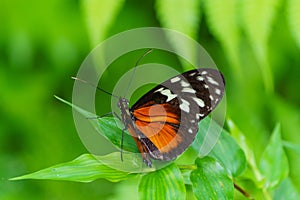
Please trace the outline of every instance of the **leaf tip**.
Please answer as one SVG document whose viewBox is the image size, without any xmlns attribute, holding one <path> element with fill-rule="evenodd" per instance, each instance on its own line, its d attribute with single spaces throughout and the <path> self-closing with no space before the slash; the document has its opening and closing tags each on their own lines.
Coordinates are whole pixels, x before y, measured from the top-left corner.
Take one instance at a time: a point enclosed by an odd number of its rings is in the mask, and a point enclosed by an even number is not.
<svg viewBox="0 0 300 200">
<path fill-rule="evenodd" d="M 10 178 L 7 180 L 11 181 L 14 181 L 23 179 L 23 176 L 19 176 L 17 177 Z"/>
</svg>

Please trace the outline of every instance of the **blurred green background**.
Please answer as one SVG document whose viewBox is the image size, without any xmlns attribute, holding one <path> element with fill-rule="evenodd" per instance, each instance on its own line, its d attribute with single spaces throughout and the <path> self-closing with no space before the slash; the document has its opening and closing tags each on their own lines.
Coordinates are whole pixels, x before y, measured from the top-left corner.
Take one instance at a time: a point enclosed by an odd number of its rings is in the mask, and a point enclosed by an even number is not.
<svg viewBox="0 0 300 200">
<path fill-rule="evenodd" d="M 296 0 L 281 1 L 277 0 L 226 0 L 222 1 L 214 0 L 155 0 L 142 1 L 134 0 L 101 0 L 60 0 L 44 1 L 30 0 L 26 1 L 0 0 L 0 146 L 0 199 L 120 199 L 127 197 L 137 198 L 137 189 L 134 181 L 114 184 L 104 180 L 98 180 L 89 184 L 67 182 L 26 180 L 22 181 L 7 181 L 8 178 L 35 171 L 52 165 L 71 160 L 82 154 L 87 152 L 76 132 L 73 122 L 71 108 L 56 100 L 53 95 L 57 95 L 71 101 L 73 81 L 69 78 L 75 75 L 85 57 L 100 42 L 112 35 L 128 29 L 151 26 L 172 28 L 181 31 L 200 42 L 209 53 L 225 76 L 227 83 L 226 87 L 227 97 L 227 114 L 239 127 L 251 142 L 257 159 L 259 159 L 277 122 L 281 123 L 283 140 L 300 145 L 300 34 L 300 2 Z M 289 160 L 291 180 L 300 192 L 300 158 L 296 151 L 286 148 Z M 164 53 L 156 53 L 155 60 L 150 57 L 146 59 L 150 62 L 167 63 L 173 67 L 182 71 L 186 69 L 176 58 L 164 57 Z M 131 54 L 116 66 L 124 72 L 132 67 L 140 54 Z M 112 77 L 104 82 L 108 88 L 112 88 L 117 78 Z M 103 104 L 104 111 L 109 111 L 109 104 Z"/>
</svg>

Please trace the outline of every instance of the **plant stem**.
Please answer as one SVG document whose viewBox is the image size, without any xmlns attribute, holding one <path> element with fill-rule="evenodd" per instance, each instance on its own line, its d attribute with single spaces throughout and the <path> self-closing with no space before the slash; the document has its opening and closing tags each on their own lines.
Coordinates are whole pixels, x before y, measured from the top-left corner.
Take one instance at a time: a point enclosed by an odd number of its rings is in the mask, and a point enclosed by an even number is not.
<svg viewBox="0 0 300 200">
<path fill-rule="evenodd" d="M 272 199 L 269 193 L 266 188 L 262 188 L 263 194 L 266 200 L 272 200 Z"/>
<path fill-rule="evenodd" d="M 239 186 L 235 183 L 234 184 L 234 188 L 236 189 L 247 198 L 250 199 L 254 199 L 251 195 Z"/>
</svg>

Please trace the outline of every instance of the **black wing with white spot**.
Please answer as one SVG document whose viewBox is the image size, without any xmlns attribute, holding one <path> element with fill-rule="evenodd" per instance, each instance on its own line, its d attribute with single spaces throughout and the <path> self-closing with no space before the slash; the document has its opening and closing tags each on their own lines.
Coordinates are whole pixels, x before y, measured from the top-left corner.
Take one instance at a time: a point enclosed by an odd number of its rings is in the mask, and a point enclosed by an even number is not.
<svg viewBox="0 0 300 200">
<path fill-rule="evenodd" d="M 224 93 L 225 83 L 223 76 L 218 70 L 207 68 L 200 68 L 183 73 L 172 78 L 155 87 L 143 96 L 134 104 L 130 110 L 133 115 L 136 124 L 142 138 L 141 141 L 144 143 L 150 154 L 155 159 L 166 160 L 170 160 L 175 158 L 188 148 L 193 141 L 198 130 L 198 122 L 209 114 L 215 108 L 222 98 Z M 157 108 L 161 106 L 163 110 Z M 164 123 L 164 126 L 159 125 Z"/>
</svg>

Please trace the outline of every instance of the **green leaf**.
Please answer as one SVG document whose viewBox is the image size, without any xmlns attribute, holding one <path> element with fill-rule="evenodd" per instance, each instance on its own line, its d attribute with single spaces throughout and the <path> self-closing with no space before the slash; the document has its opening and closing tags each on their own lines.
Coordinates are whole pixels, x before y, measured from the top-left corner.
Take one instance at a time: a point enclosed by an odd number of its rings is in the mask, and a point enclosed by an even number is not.
<svg viewBox="0 0 300 200">
<path fill-rule="evenodd" d="M 287 178 L 283 180 L 279 186 L 274 192 L 273 199 L 276 200 L 293 200 L 298 199 L 300 198 L 298 193 L 295 187 L 291 181 L 290 178 Z"/>
<path fill-rule="evenodd" d="M 255 183 L 259 183 L 263 180 L 263 176 L 261 174 L 256 162 L 254 153 L 251 147 L 252 147 L 250 143 L 249 145 L 247 138 L 245 136 L 234 123 L 231 119 L 228 119 L 227 122 L 230 132 L 232 136 L 235 140 L 240 146 L 244 152 L 246 157 L 246 159 L 250 166 L 254 176 L 252 177 L 251 178 L 252 173 L 248 173 L 250 179 L 250 177 Z"/>
<path fill-rule="evenodd" d="M 271 31 L 272 26 L 275 20 L 275 16 L 280 2 L 279 0 L 243 0 L 242 3 L 242 11 L 243 17 L 242 15 L 243 22 L 242 24 L 245 30 L 246 35 L 249 39 L 253 50 L 254 55 L 255 55 L 260 67 L 262 73 L 262 77 L 264 82 L 265 88 L 267 92 L 273 92 L 273 80 L 267 52 L 268 50 L 268 41 Z"/>
<path fill-rule="evenodd" d="M 198 38 L 197 37 L 197 32 L 200 26 L 201 15 L 200 2 L 202 1 L 196 0 L 184 0 L 186 1 L 178 0 L 156 0 L 156 9 L 158 18 L 162 25 L 164 27 L 179 31 L 194 39 Z M 172 34 L 167 37 L 170 41 L 171 45 L 179 51 L 189 52 L 186 54 L 191 55 L 191 57 L 195 60 L 198 55 L 197 55 L 193 44 L 185 43 L 181 42 L 181 40 Z M 183 59 L 179 58 L 184 68 L 188 69 L 188 63 Z"/>
<path fill-rule="evenodd" d="M 72 161 L 55 165 L 51 167 L 29 174 L 9 179 L 11 180 L 34 179 L 62 180 L 68 181 L 85 182 L 90 182 L 100 178 L 103 178 L 113 182 L 116 182 L 128 179 L 131 174 L 126 172 L 119 171 L 106 166 L 97 159 L 91 154 L 84 154 Z"/>
<path fill-rule="evenodd" d="M 200 1 L 196 0 L 188 0 L 184 1 L 180 0 L 156 0 L 156 9 L 158 17 L 163 26 L 164 27 L 180 31 L 180 32 L 184 33 L 193 38 L 196 38 L 197 34 L 197 31 L 200 25 L 200 10 L 201 12 L 200 5 Z"/>
<path fill-rule="evenodd" d="M 228 132 L 221 128 L 217 123 L 210 119 L 207 117 L 201 121 L 200 120 L 199 126 L 199 130 L 195 140 L 191 147 L 195 150 L 199 152 L 199 147 L 201 147 L 204 140 L 211 135 L 216 135 L 220 130 L 221 132 L 217 142 L 211 151 L 208 155 L 218 160 L 228 171 L 231 176 L 236 177 L 243 173 L 246 168 L 246 160 L 245 155 L 243 151 L 231 136 L 230 136 Z"/>
<path fill-rule="evenodd" d="M 300 1 L 298 0 L 288 0 L 287 7 L 287 14 L 288 22 L 291 32 L 297 43 L 300 48 L 300 12 L 299 13 L 300 7 Z"/>
<path fill-rule="evenodd" d="M 233 199 L 234 189 L 233 182 L 228 176 L 226 170 L 214 159 L 210 157 L 205 157 L 200 159 L 199 158 L 194 162 L 197 164 L 198 168 L 192 171 L 190 179 L 192 183 L 194 194 L 198 200 L 214 199 Z"/>
<path fill-rule="evenodd" d="M 263 154 L 260 163 L 259 167 L 262 173 L 265 177 L 266 179 L 265 188 L 272 188 L 276 186 L 285 178 L 286 178 L 289 172 L 289 166 L 287 157 L 283 149 L 281 138 L 280 127 L 279 123 L 275 128 L 272 134 L 270 141 Z"/>
<path fill-rule="evenodd" d="M 222 0 L 224 1 L 216 0 L 204 0 L 204 6 L 206 17 L 207 17 L 208 27 L 213 35 L 220 41 L 231 63 L 232 64 L 228 66 L 232 66 L 235 73 L 236 77 L 240 77 L 240 65 L 239 54 L 240 50 L 239 46 L 240 38 L 240 31 L 238 25 L 238 18 L 239 20 L 238 11 L 239 13 L 238 1 L 234 0 Z"/>
<path fill-rule="evenodd" d="M 115 1 L 107 0 L 81 0 L 81 5 L 85 18 L 89 35 L 90 39 L 91 46 L 93 47 L 95 46 L 105 38 L 105 35 L 112 24 L 117 15 L 117 14 L 124 2 L 124 0 L 113 0 Z"/>
<path fill-rule="evenodd" d="M 120 146 L 122 138 L 122 130 L 118 128 L 117 124 L 116 123 L 116 119 L 112 117 L 105 117 L 103 118 L 99 118 L 98 121 L 98 126 L 96 126 L 97 129 L 99 133 L 104 136 L 110 141 L 117 147 L 120 148 Z M 139 153 L 137 146 L 132 136 L 126 131 L 124 132 L 123 145 L 123 150 L 135 153 Z"/>
<path fill-rule="evenodd" d="M 76 111 L 80 113 L 87 118 L 94 118 L 95 116 L 94 114 L 87 111 L 67 101 L 55 95 L 54 96 L 55 98 L 64 103 L 70 106 L 76 110 Z"/>
<path fill-rule="evenodd" d="M 123 152 L 123 162 L 121 159 L 120 152 L 115 152 L 102 156 L 96 156 L 100 162 L 110 167 L 111 168 L 121 171 L 129 172 L 134 173 L 148 172 L 155 171 L 156 169 L 156 162 L 159 162 L 155 160 L 152 162 L 152 166 L 151 168 L 147 167 L 143 161 L 140 153 L 133 153 Z"/>
<path fill-rule="evenodd" d="M 107 117 L 99 118 L 95 119 L 95 115 L 77 106 L 67 101 L 56 96 L 54 97 L 70 106 L 78 112 L 87 118 L 92 125 L 95 129 L 98 132 L 103 136 L 113 143 L 115 147 L 120 148 L 120 146 L 122 138 L 122 130 L 118 127 L 116 123 L 116 119 L 112 117 Z M 136 144 L 132 137 L 129 135 L 127 131 L 124 132 L 123 145 L 123 150 L 135 153 L 139 152 L 137 148 Z"/>
<path fill-rule="evenodd" d="M 192 183 L 190 180 L 190 178 L 191 170 L 181 170 L 181 173 L 183 177 L 185 185 L 191 185 Z"/>
<path fill-rule="evenodd" d="M 152 172 L 147 174 L 142 177 L 139 186 L 139 195 L 141 200 L 146 199 L 158 199 L 162 200 L 166 199 L 170 200 L 172 199 L 176 200 L 176 199 L 180 200 L 185 199 L 186 191 L 184 183 L 184 180 L 179 169 L 175 164 L 172 164 L 167 167 L 161 169 L 155 172 Z"/>
<path fill-rule="evenodd" d="M 300 145 L 295 144 L 287 141 L 282 141 L 283 146 L 292 150 L 298 154 L 300 155 Z"/>
</svg>

